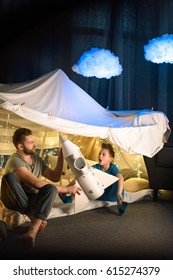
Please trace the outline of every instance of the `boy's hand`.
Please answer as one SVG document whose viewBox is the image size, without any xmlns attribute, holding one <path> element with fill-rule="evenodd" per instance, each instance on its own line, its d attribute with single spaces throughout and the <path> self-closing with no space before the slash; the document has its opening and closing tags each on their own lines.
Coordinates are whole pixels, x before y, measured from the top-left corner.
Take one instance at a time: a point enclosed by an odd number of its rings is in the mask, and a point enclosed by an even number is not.
<svg viewBox="0 0 173 280">
<path fill-rule="evenodd" d="M 119 205 L 123 205 L 123 201 L 122 194 L 117 194 L 118 202 Z"/>
</svg>

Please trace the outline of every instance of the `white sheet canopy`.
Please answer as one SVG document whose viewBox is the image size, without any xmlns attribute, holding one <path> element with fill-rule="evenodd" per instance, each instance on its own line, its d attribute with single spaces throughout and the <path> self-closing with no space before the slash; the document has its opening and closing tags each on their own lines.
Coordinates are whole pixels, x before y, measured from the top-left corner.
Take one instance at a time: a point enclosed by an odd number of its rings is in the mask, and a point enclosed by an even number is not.
<svg viewBox="0 0 173 280">
<path fill-rule="evenodd" d="M 0 122 L 8 121 L 8 124 L 17 126 L 30 127 L 34 129 L 39 126 L 57 131 L 61 133 L 72 134 L 91 137 L 99 137 L 103 139 L 107 138 L 113 143 L 122 148 L 129 153 L 145 155 L 149 157 L 153 156 L 162 148 L 164 143 L 168 139 L 170 131 L 169 126 L 169 121 L 164 113 L 157 111 L 146 110 L 132 111 L 108 111 L 100 105 L 90 96 L 76 84 L 68 78 L 66 74 L 61 70 L 55 70 L 32 81 L 25 83 L 13 84 L 15 85 L 0 84 Z M 1 125 L 1 136 L 5 130 Z"/>
</svg>

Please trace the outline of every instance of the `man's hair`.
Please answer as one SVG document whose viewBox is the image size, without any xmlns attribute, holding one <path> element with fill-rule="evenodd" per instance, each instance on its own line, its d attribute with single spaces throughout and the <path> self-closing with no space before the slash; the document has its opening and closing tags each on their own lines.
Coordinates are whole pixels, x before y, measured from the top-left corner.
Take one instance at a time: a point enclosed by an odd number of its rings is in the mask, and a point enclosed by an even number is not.
<svg viewBox="0 0 173 280">
<path fill-rule="evenodd" d="M 13 139 L 13 143 L 16 148 L 17 148 L 18 144 L 22 144 L 24 142 L 25 138 L 25 136 L 32 135 L 32 131 L 30 129 L 24 128 L 19 128 L 14 132 Z"/>
<path fill-rule="evenodd" d="M 101 148 L 103 149 L 107 149 L 108 150 L 111 157 L 114 158 L 115 154 L 115 153 L 111 144 L 109 143 L 102 143 Z"/>
</svg>

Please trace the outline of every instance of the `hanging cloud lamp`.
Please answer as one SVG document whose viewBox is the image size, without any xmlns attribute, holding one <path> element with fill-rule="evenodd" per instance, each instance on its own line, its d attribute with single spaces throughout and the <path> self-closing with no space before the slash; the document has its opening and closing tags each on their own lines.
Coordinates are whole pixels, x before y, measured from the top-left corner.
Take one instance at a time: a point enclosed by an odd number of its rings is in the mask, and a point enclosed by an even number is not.
<svg viewBox="0 0 173 280">
<path fill-rule="evenodd" d="M 173 35 L 171 35 L 165 34 L 165 35 L 153 39 L 149 41 L 148 45 L 145 45 L 144 48 L 144 56 L 147 61 L 151 61 L 151 62 L 159 64 L 162 63 L 173 63 Z"/>
<path fill-rule="evenodd" d="M 92 48 L 91 50 L 84 52 L 77 63 L 73 65 L 72 70 L 78 74 L 82 75 L 86 77 L 93 77 L 110 79 L 111 77 L 118 76 L 120 75 L 122 71 L 122 67 L 119 62 L 119 58 L 112 53 L 108 50 L 95 48 Z"/>
</svg>

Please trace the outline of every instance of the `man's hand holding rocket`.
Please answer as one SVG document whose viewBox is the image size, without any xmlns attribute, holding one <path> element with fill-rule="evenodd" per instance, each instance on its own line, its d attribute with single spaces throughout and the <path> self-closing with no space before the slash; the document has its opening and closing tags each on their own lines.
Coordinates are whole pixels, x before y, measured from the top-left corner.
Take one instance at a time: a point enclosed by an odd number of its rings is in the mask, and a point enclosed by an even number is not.
<svg viewBox="0 0 173 280">
<path fill-rule="evenodd" d="M 80 194 L 82 190 L 82 188 L 80 186 L 74 185 L 63 186 L 55 185 L 57 189 L 58 193 L 63 194 L 63 195 L 66 194 L 74 195 L 76 194 L 80 195 Z"/>
<path fill-rule="evenodd" d="M 82 190 L 83 189 L 79 186 L 74 185 L 70 186 L 70 185 L 66 187 L 67 189 L 67 193 L 71 195 L 75 195 L 76 194 L 80 195 L 80 193 Z"/>
</svg>

